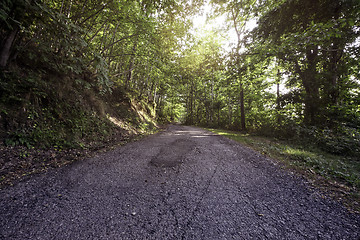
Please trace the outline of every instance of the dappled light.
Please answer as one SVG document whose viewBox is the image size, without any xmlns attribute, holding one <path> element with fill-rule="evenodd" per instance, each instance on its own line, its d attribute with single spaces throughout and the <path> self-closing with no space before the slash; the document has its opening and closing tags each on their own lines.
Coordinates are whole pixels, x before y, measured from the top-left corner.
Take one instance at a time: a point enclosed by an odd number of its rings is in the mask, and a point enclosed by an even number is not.
<svg viewBox="0 0 360 240">
<path fill-rule="evenodd" d="M 190 0 L 165 1 L 159 0 L 103 1 L 44 0 L 40 1 L 8 0 L 0 3 L 0 97 L 0 146 L 15 155 L 23 148 L 57 150 L 80 148 L 85 151 L 127 141 L 131 136 L 151 134 L 171 123 L 234 130 L 230 132 L 219 131 L 226 137 L 248 141 L 252 134 L 311 145 L 327 153 L 349 159 L 359 159 L 360 153 L 360 67 L 359 63 L 360 23 L 360 1 L 308 0 L 228 0 Z M 180 129 L 170 136 L 189 136 L 189 140 L 206 139 L 213 135 L 194 130 L 184 131 Z M 304 153 L 284 153 L 295 158 L 303 158 L 304 162 L 314 164 L 326 162 Z M 31 164 L 21 164 L 11 157 L 8 173 L 14 172 L 11 168 L 21 169 L 23 165 L 31 169 Z M 34 160 L 38 166 L 44 160 Z"/>
<path fill-rule="evenodd" d="M 360 211 L 360 0 L 82 0 L 0 0 L 0 192 L 1 239 L 359 239 L 359 219 L 357 215 L 350 215 L 341 204 L 354 211 Z M 326 192 L 338 203 L 314 190 L 317 186 Z"/>
<path fill-rule="evenodd" d="M 358 4 L 355 0 L 346 3 L 326 1 L 314 3 L 310 0 L 300 1 L 255 1 L 251 0 L 233 1 L 192 1 L 183 0 L 171 2 L 151 1 L 74 3 L 70 1 L 44 1 L 40 4 L 25 1 L 18 6 L 8 1 L 1 15 L 5 22 L 1 28 L 1 57 L 0 66 L 3 70 L 1 90 L 5 95 L 2 99 L 4 119 L 16 118 L 14 122 L 6 120 L 4 124 L 14 129 L 32 116 L 40 116 L 42 107 L 49 105 L 54 118 L 69 113 L 72 105 L 87 112 L 93 111 L 101 117 L 116 111 L 115 106 L 119 105 L 137 112 L 140 121 L 154 123 L 153 118 L 165 122 L 181 122 L 194 125 L 266 132 L 276 132 L 283 135 L 291 135 L 293 126 L 302 125 L 334 130 L 338 127 L 343 128 L 340 132 L 349 133 L 356 129 L 360 113 L 357 101 L 359 82 L 358 52 L 359 32 L 357 26 L 359 22 Z M 59 101 L 64 103 L 60 110 L 52 111 Z M 25 118 L 15 114 L 20 111 L 25 112 Z M 117 126 L 125 126 L 116 122 L 110 119 Z M 16 111 L 11 111 L 11 106 L 16 106 Z M 321 8 L 329 2 L 327 9 Z M 140 109 L 135 102 L 143 105 Z M 127 115 L 121 121 L 126 122 Z"/>
<path fill-rule="evenodd" d="M 136 131 L 135 128 L 130 125 L 129 123 L 125 122 L 122 120 L 115 117 L 107 116 L 107 117 L 112 123 L 121 128 L 129 131 L 133 133 L 137 132 Z"/>
<path fill-rule="evenodd" d="M 206 138 L 212 136 L 210 135 L 195 135 L 190 137 L 194 138 Z"/>
</svg>

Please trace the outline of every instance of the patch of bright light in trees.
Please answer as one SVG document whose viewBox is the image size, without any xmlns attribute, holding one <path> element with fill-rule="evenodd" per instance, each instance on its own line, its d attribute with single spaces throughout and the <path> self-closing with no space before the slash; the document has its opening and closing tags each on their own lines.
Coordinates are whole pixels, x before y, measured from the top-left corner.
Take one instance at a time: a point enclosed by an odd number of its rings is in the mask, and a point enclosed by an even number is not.
<svg viewBox="0 0 360 240">
<path fill-rule="evenodd" d="M 200 13 L 192 18 L 193 26 L 192 33 L 196 36 L 205 36 L 207 31 L 216 30 L 220 30 L 224 33 L 220 35 L 227 40 L 223 43 L 223 46 L 226 51 L 230 51 L 237 43 L 237 36 L 234 27 L 230 27 L 229 30 L 226 22 L 226 18 L 225 14 L 221 15 L 214 19 L 207 19 L 207 15 L 209 15 L 213 10 L 209 3 L 205 3 Z M 245 29 L 249 31 L 255 28 L 257 24 L 255 19 L 250 19 L 246 24 Z"/>
</svg>

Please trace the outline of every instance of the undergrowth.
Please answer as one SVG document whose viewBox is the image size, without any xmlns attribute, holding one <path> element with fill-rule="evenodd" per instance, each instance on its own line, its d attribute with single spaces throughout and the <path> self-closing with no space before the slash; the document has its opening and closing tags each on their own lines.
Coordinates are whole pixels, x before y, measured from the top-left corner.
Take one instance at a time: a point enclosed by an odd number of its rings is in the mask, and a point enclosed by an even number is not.
<svg viewBox="0 0 360 240">
<path fill-rule="evenodd" d="M 26 93 L 31 92 L 31 88 L 23 90 L 26 94 L 8 92 L 0 87 L 0 91 L 8 96 L 0 98 L 0 187 L 10 185 L 18 180 L 35 173 L 39 173 L 51 168 L 56 168 L 93 155 L 100 151 L 105 151 L 152 133 L 158 129 L 154 116 L 151 112 L 151 107 L 145 102 L 139 102 L 129 96 L 121 96 L 121 93 L 115 91 L 106 98 L 92 91 L 73 88 L 61 94 L 57 94 L 52 91 L 46 91 L 42 96 Z M 18 95 L 18 99 L 11 99 L 10 96 Z"/>
<path fill-rule="evenodd" d="M 15 146 L 20 145 L 29 147 L 50 148 L 48 147 L 58 146 L 66 148 L 81 148 L 93 141 L 103 141 L 111 132 L 113 127 L 110 122 L 105 119 L 99 117 L 97 114 L 84 111 L 83 109 L 76 107 L 68 106 L 64 106 L 60 109 L 64 114 L 60 117 L 58 113 L 54 112 L 54 109 L 47 108 L 37 109 L 30 109 L 27 113 L 27 120 L 22 127 L 8 132 L 4 142 L 6 146 Z"/>
<path fill-rule="evenodd" d="M 144 102 L 138 102 L 126 93 L 118 90 L 114 87 L 112 92 L 108 92 L 106 96 L 92 88 L 84 88 L 76 83 L 69 83 L 65 76 L 49 75 L 44 79 L 43 73 L 30 70 L 17 68 L 19 73 L 11 73 L 1 72 L 0 93 L 0 140 L 7 146 L 25 146 L 29 148 L 40 148 L 45 149 L 54 147 L 67 148 L 87 148 L 107 141 L 120 131 L 125 134 L 131 129 L 131 134 L 143 134 L 156 129 L 155 116 L 151 111 L 152 107 Z M 123 125 L 116 124 L 109 119 L 116 119 L 123 121 Z"/>
</svg>

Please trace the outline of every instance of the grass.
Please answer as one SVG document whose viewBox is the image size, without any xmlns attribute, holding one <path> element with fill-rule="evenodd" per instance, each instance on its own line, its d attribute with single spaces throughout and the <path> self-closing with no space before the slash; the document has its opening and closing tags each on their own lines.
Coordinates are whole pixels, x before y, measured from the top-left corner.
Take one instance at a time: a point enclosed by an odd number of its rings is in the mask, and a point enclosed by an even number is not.
<svg viewBox="0 0 360 240">
<path fill-rule="evenodd" d="M 245 133 L 215 129 L 206 129 L 215 133 L 237 141 L 265 155 L 282 163 L 283 167 L 293 170 L 306 178 L 315 186 L 332 197 L 343 202 L 346 207 L 354 212 L 360 212 L 360 161 L 355 158 L 331 154 L 323 151 L 310 143 L 306 142 L 298 142 L 282 141 L 274 138 L 257 136 Z"/>
</svg>

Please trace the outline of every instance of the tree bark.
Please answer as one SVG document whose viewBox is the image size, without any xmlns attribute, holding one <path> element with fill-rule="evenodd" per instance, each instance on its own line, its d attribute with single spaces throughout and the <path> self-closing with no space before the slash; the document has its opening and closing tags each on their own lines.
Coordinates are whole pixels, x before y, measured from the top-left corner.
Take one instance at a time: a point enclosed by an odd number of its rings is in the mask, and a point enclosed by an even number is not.
<svg viewBox="0 0 360 240">
<path fill-rule="evenodd" d="M 228 95 L 228 122 L 229 128 L 232 124 L 232 108 L 231 99 Z"/>
<path fill-rule="evenodd" d="M 299 75 L 303 86 L 304 86 L 305 92 L 304 103 L 305 107 L 304 112 L 304 120 L 305 124 L 310 125 L 315 125 L 319 123 L 321 119 L 319 116 L 320 106 L 320 84 L 317 78 L 316 80 L 317 73 L 316 66 L 317 64 L 318 48 L 316 47 L 306 49 L 306 69 L 302 70 L 297 62 L 295 62 L 296 71 Z"/>
<path fill-rule="evenodd" d="M 192 126 L 193 122 L 193 117 L 194 101 L 194 92 L 193 81 L 191 85 L 190 101 L 190 123 Z"/>
<path fill-rule="evenodd" d="M 5 68 L 8 63 L 11 53 L 11 48 L 15 40 L 17 34 L 19 30 L 20 29 L 16 26 L 4 40 L 2 47 L 1 45 L 0 58 L 0 68 Z"/>
<path fill-rule="evenodd" d="M 306 92 L 305 101 L 305 113 L 304 111 L 305 122 L 309 125 L 316 125 L 319 121 L 318 117 L 320 104 L 319 85 L 318 79 L 316 79 L 317 74 L 316 65 L 316 59 L 318 52 L 317 47 L 311 49 L 307 49 L 306 56 L 308 63 L 308 67 L 303 73 L 303 77 L 302 81 Z"/>
<path fill-rule="evenodd" d="M 112 46 L 108 48 L 108 66 L 110 66 L 111 62 L 111 57 L 113 49 L 113 44 Z M 118 22 L 114 30 L 111 42 L 113 43 L 114 42 L 117 31 L 119 24 Z"/>
<path fill-rule="evenodd" d="M 125 85 L 125 89 L 129 89 L 132 81 L 133 75 L 133 68 L 135 55 L 137 43 L 134 43 L 133 49 L 132 50 L 134 54 L 133 57 L 132 55 L 130 60 L 129 67 L 129 71 L 127 76 Z"/>
<path fill-rule="evenodd" d="M 240 107 L 241 117 L 240 115 L 241 119 L 241 130 L 246 130 L 245 114 L 244 99 L 244 92 L 242 84 L 240 84 Z"/>
<path fill-rule="evenodd" d="M 277 104 L 276 108 L 277 112 L 277 122 L 279 126 L 281 122 L 281 116 L 280 109 L 281 111 L 280 100 L 280 87 L 281 77 L 280 70 L 278 70 L 277 77 L 277 88 L 276 97 L 277 95 L 276 102 Z"/>
</svg>

